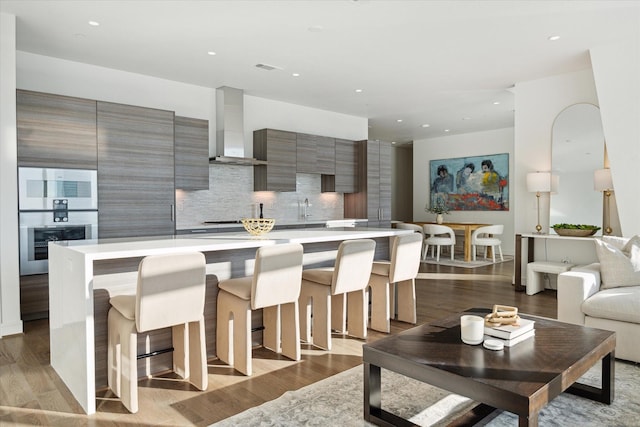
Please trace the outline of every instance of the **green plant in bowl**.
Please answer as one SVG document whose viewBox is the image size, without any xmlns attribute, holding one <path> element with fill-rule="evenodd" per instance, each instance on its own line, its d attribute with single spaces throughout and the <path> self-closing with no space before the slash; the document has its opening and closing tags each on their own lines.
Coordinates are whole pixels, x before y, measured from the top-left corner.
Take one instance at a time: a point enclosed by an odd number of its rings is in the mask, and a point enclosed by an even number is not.
<svg viewBox="0 0 640 427">
<path fill-rule="evenodd" d="M 559 224 L 554 224 L 552 227 L 557 234 L 563 236 L 568 236 L 583 237 L 590 236 L 596 233 L 601 227 L 593 225 L 581 224 L 575 224 L 561 223 Z"/>
</svg>

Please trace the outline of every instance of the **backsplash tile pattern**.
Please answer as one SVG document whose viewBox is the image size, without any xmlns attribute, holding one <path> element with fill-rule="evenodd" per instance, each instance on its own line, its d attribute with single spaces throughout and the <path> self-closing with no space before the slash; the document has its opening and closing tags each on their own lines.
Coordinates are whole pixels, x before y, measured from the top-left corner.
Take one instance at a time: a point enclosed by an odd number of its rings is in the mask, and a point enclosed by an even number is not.
<svg viewBox="0 0 640 427">
<path fill-rule="evenodd" d="M 344 199 L 341 193 L 321 193 L 321 176 L 313 174 L 296 174 L 296 192 L 253 192 L 253 167 L 222 165 L 209 166 L 209 190 L 191 191 L 176 190 L 177 211 L 176 216 L 176 226 L 177 230 L 201 227 L 204 221 L 236 220 L 246 217 L 259 217 L 259 203 L 263 203 L 264 218 L 276 218 L 276 223 L 295 223 L 304 221 L 304 200 L 308 199 L 310 205 L 307 211 L 311 220 L 343 219 Z"/>
</svg>

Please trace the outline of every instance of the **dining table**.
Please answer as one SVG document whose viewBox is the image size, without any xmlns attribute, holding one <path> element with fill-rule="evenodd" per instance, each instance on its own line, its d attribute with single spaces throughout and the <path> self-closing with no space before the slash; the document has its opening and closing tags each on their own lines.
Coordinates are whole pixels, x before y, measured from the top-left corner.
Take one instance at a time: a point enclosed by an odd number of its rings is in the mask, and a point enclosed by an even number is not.
<svg viewBox="0 0 640 427">
<path fill-rule="evenodd" d="M 492 224 L 469 222 L 444 222 L 438 225 L 444 225 L 449 227 L 455 231 L 464 231 L 464 262 L 470 262 L 472 257 L 471 242 L 471 235 L 473 231 L 481 227 L 486 226 L 492 225 Z M 421 225 L 428 224 L 437 224 L 434 222 L 413 222 L 413 224 Z M 487 255 L 491 257 L 491 247 L 487 247 L 488 251 Z"/>
</svg>

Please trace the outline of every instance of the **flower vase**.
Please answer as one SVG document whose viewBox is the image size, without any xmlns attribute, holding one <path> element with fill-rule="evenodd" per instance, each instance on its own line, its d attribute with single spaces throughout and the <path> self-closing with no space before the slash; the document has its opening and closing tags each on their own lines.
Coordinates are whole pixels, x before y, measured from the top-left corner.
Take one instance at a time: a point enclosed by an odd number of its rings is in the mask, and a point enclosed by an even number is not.
<svg viewBox="0 0 640 427">
<path fill-rule="evenodd" d="M 444 220 L 443 215 L 444 214 L 437 214 L 436 219 L 436 223 L 438 224 L 442 224 Z"/>
</svg>

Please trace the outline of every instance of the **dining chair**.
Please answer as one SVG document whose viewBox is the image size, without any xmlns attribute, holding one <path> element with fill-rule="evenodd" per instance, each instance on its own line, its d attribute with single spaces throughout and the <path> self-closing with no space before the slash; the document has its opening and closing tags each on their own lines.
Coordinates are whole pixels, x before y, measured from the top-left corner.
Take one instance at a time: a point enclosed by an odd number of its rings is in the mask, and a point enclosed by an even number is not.
<svg viewBox="0 0 640 427">
<path fill-rule="evenodd" d="M 218 286 L 216 340 L 216 350 L 219 359 L 247 376 L 252 375 L 252 354 L 251 326 L 252 310 L 263 309 L 263 346 L 296 361 L 300 359 L 300 346 L 298 304 L 302 276 L 303 254 L 303 246 L 296 243 L 260 247 L 256 252 L 255 263 L 253 275 L 219 281 Z"/>
<path fill-rule="evenodd" d="M 340 242 L 334 266 L 327 268 L 306 269 L 302 273 L 302 284 L 299 301 L 300 319 L 301 340 L 323 349 L 331 350 L 331 330 L 363 339 L 367 337 L 368 297 L 367 289 L 369 282 L 375 250 L 375 241 L 371 239 L 357 239 Z"/>
<path fill-rule="evenodd" d="M 172 327 L 173 357 L 173 371 L 190 382 L 199 390 L 206 390 L 208 385 L 204 315 L 206 280 L 206 263 L 204 255 L 199 252 L 147 256 L 141 260 L 138 270 L 136 295 L 120 295 L 110 298 L 111 307 L 108 313 L 108 387 L 119 397 L 126 408 L 132 413 L 138 412 L 137 367 L 137 334 L 168 327 Z"/>
<path fill-rule="evenodd" d="M 371 328 L 378 331 L 390 333 L 390 319 L 395 317 L 395 296 L 396 286 L 398 294 L 397 303 L 398 320 L 415 324 L 417 320 L 416 311 L 415 278 L 419 270 L 423 240 L 421 234 L 413 233 L 393 237 L 390 261 L 374 261 L 369 284 L 371 291 Z"/>
<path fill-rule="evenodd" d="M 504 260 L 501 248 L 501 240 L 494 236 L 503 234 L 504 225 L 499 225 L 483 226 L 474 230 L 471 236 L 472 254 L 473 260 L 476 261 L 476 246 L 485 246 L 484 254 L 484 258 L 487 259 L 487 248 L 492 246 L 492 260 L 495 264 L 495 247 L 497 247 L 499 251 L 501 261 L 505 261 Z"/>
<path fill-rule="evenodd" d="M 425 243 L 425 252 L 427 252 L 430 244 L 432 247 L 432 258 L 435 257 L 437 262 L 439 262 L 440 256 L 440 246 L 450 246 L 451 258 L 452 262 L 454 259 L 456 239 L 453 229 L 445 225 L 429 224 L 424 224 L 423 227 L 426 236 Z M 437 254 L 434 256 L 434 252 Z"/>
<path fill-rule="evenodd" d="M 395 225 L 397 229 L 407 229 L 415 231 L 416 233 L 420 233 L 422 237 L 421 258 L 422 260 L 426 259 L 426 247 L 425 234 L 424 230 L 422 226 L 415 224 L 402 222 Z"/>
</svg>

